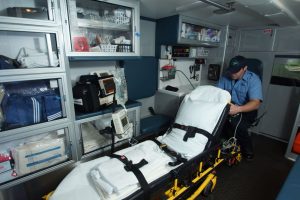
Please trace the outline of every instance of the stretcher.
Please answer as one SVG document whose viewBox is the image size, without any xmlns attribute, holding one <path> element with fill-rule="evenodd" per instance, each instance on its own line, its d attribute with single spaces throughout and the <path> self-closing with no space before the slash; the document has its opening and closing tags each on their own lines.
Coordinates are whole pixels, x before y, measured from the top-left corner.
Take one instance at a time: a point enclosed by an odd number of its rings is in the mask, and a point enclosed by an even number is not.
<svg viewBox="0 0 300 200">
<path fill-rule="evenodd" d="M 165 134 L 151 140 L 147 140 L 136 145 L 120 150 L 109 156 L 105 156 L 85 163 L 80 164 L 69 173 L 59 185 L 50 198 L 50 200 L 68 200 L 66 199 L 78 200 L 86 199 L 90 200 L 103 199 L 107 200 L 118 199 L 195 199 L 201 194 L 206 195 L 212 191 L 216 183 L 216 178 L 215 170 L 221 163 L 225 162 L 230 165 L 238 163 L 241 159 L 241 155 L 239 149 L 235 144 L 224 147 L 220 141 L 220 133 L 229 111 L 230 94 L 228 92 L 212 86 L 199 86 L 184 98 L 179 109 L 174 123 Z"/>
</svg>

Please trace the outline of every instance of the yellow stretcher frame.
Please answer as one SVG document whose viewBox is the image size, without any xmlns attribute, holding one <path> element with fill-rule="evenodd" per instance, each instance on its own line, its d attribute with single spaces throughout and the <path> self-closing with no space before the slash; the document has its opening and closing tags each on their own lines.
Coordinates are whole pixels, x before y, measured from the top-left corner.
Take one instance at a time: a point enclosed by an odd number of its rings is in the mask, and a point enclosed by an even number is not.
<svg viewBox="0 0 300 200">
<path fill-rule="evenodd" d="M 198 171 L 196 175 L 192 181 L 192 184 L 195 184 L 201 181 L 203 181 L 200 185 L 187 200 L 193 200 L 197 198 L 206 188 L 209 189 L 209 192 L 212 192 L 216 184 L 217 178 L 215 171 L 215 168 L 225 161 L 226 161 L 229 166 L 236 164 L 240 162 L 242 158 L 240 151 L 240 147 L 238 146 L 232 146 L 230 151 L 226 158 L 222 157 L 221 149 L 219 148 L 217 152 L 217 156 L 214 161 L 212 165 L 205 169 L 203 169 L 203 161 L 200 162 L 199 165 Z M 191 188 L 189 187 L 191 186 L 185 186 L 183 183 L 181 187 L 177 178 L 176 178 L 174 181 L 173 186 L 165 192 L 165 194 L 168 200 L 173 200 L 177 198 L 182 194 Z M 208 185 L 211 184 L 210 186 Z"/>
</svg>

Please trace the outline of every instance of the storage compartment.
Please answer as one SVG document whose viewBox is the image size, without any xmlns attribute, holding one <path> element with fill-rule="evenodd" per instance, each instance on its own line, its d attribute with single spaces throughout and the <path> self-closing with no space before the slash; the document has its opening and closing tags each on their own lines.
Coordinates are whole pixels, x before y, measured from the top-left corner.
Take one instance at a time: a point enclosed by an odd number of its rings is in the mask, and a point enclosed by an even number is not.
<svg viewBox="0 0 300 200">
<path fill-rule="evenodd" d="M 14 70 L 27 69 L 26 72 L 31 73 L 35 70 L 32 69 L 49 68 L 56 68 L 60 67 L 60 63 L 57 42 L 57 37 L 56 33 L 17 31 L 13 31 L 0 30 L 0 40 L 1 44 L 0 51 L 0 70 Z"/>
<path fill-rule="evenodd" d="M 181 15 L 175 15 L 173 16 L 159 19 L 156 23 L 156 40 L 157 40 L 156 44 L 157 48 L 161 45 L 173 45 L 180 44 L 196 46 L 214 47 L 218 47 L 221 42 L 221 27 L 216 25 L 205 23 L 198 19 L 185 16 Z"/>
<path fill-rule="evenodd" d="M 134 101 L 130 101 L 125 104 L 127 111 L 127 115 L 126 119 L 128 119 L 127 129 L 123 128 L 117 130 L 124 130 L 124 132 L 119 131 L 117 135 L 113 127 L 112 111 L 113 113 L 111 106 L 98 112 L 77 116 L 77 120 L 75 126 L 76 133 L 78 138 L 80 138 L 80 142 L 79 144 L 81 147 L 79 154 L 82 156 L 88 156 L 92 155 L 97 154 L 105 150 L 109 150 L 111 146 L 112 142 L 112 134 L 114 134 L 114 142 L 116 146 L 126 143 L 133 137 L 139 135 L 140 127 L 140 108 L 141 104 Z M 119 106 L 116 109 L 116 111 L 122 111 L 123 107 Z M 120 117 L 121 122 L 124 122 L 122 117 Z M 117 120 L 116 115 L 114 115 L 114 119 Z"/>
<path fill-rule="evenodd" d="M 137 46 L 139 43 L 138 21 L 139 13 L 138 4 L 120 1 L 113 1 L 113 4 L 109 1 L 75 0 L 69 0 L 67 1 L 70 30 L 70 38 L 71 44 L 70 48 L 72 52 L 79 52 L 75 55 L 104 55 L 108 56 L 111 54 L 113 55 L 119 52 L 122 53 L 127 53 L 127 57 L 130 53 L 139 54 Z M 82 54 L 85 52 L 91 52 L 87 54 Z"/>
<path fill-rule="evenodd" d="M 122 141 L 126 141 L 132 137 L 136 134 L 135 129 L 136 116 L 134 112 L 136 111 L 128 111 L 127 114 L 131 128 L 131 130 L 121 134 L 116 134 L 114 129 L 112 127 L 113 122 L 112 121 L 112 116 L 111 114 L 107 114 L 103 115 L 97 119 L 89 121 L 82 123 L 80 123 L 79 128 L 81 133 L 83 152 L 85 154 L 95 151 L 108 146 L 112 144 L 112 134 L 114 134 L 114 142 L 117 143 Z"/>
<path fill-rule="evenodd" d="M 65 105 L 64 103 L 62 91 L 62 78 L 52 78 L 50 79 L 30 80 L 26 81 L 4 82 L 0 83 L 0 131 L 4 131 L 12 129 L 19 128 L 35 124 L 52 121 L 66 117 Z"/>
<path fill-rule="evenodd" d="M 9 1 L 5 0 L 1 0 L 0 9 L 0 16 L 7 17 L 32 19 L 52 21 L 54 20 L 54 14 L 53 10 L 54 6 L 54 2 L 51 0 L 26 0 L 28 1 L 17 0 Z"/>
<path fill-rule="evenodd" d="M 53 166 L 68 160 L 71 158 L 71 154 L 67 138 L 68 138 L 68 128 L 62 128 L 57 130 L 51 131 L 41 134 L 36 134 L 29 136 L 17 139 L 15 139 L 13 135 L 2 139 L 0 146 L 0 184 L 6 183 L 8 181 L 22 177 L 25 175 Z"/>
<path fill-rule="evenodd" d="M 180 34 L 181 39 L 185 39 L 199 41 L 204 42 L 215 43 L 219 43 L 220 41 L 220 37 L 221 31 L 217 29 L 211 28 L 206 27 L 194 24 L 188 23 L 187 24 L 184 20 L 181 25 L 181 36 Z"/>
</svg>

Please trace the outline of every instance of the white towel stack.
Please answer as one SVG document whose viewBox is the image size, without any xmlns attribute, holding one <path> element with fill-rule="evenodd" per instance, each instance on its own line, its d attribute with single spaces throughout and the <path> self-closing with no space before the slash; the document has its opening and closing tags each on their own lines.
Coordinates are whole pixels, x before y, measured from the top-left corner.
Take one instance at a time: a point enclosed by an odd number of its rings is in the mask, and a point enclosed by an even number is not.
<svg viewBox="0 0 300 200">
<path fill-rule="evenodd" d="M 91 170 L 90 174 L 96 188 L 100 195 L 106 199 L 110 199 L 119 195 L 123 195 L 133 188 L 139 189 L 139 183 L 136 177 L 133 172 L 129 172 L 124 169 L 124 164 L 117 159 L 112 158 L 101 163 Z M 143 158 L 149 163 L 140 168 L 140 169 L 148 183 L 152 182 L 159 177 L 169 172 L 171 168 L 168 166 L 168 162 L 172 161 L 171 158 L 163 153 L 153 141 L 147 141 L 133 147 L 129 151 L 123 152 L 125 151 L 118 152 L 119 155 L 124 155 L 135 164 L 139 163 Z"/>
</svg>

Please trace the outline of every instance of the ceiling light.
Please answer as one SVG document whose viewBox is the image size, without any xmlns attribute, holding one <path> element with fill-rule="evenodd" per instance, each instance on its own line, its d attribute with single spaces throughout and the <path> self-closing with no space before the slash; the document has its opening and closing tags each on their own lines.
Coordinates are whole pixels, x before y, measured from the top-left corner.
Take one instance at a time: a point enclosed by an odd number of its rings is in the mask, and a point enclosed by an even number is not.
<svg viewBox="0 0 300 200">
<path fill-rule="evenodd" d="M 210 0 L 198 0 L 208 4 L 216 7 L 222 9 L 229 11 L 233 11 L 234 9 L 232 7 L 232 3 L 228 5 L 231 5 L 229 6 L 223 5 Z"/>
<path fill-rule="evenodd" d="M 275 5 L 285 13 L 293 20 L 298 24 L 300 24 L 300 20 L 295 16 L 295 14 L 290 11 L 283 3 L 278 0 L 272 0 L 271 3 L 273 3 Z"/>
</svg>

